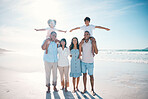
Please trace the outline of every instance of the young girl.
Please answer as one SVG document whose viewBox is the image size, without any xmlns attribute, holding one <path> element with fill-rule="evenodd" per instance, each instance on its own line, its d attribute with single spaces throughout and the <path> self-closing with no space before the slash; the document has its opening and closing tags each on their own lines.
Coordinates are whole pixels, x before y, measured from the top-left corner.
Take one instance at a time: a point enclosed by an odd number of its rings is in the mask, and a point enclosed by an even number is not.
<svg viewBox="0 0 148 99">
<path fill-rule="evenodd" d="M 69 62 L 68 57 L 70 53 L 69 48 L 66 47 L 66 39 L 62 38 L 64 39 L 61 39 L 60 43 L 60 47 L 58 49 L 59 58 L 58 61 L 58 68 L 60 73 L 61 79 L 61 81 L 62 91 L 65 87 L 65 92 L 67 92 L 67 87 L 69 87 L 69 75 L 68 77 L 69 71 Z M 65 81 L 64 79 L 65 76 Z"/>
<path fill-rule="evenodd" d="M 77 77 L 77 83 L 76 87 L 77 91 L 79 91 L 78 87 L 80 76 L 82 75 L 81 72 L 80 62 L 79 55 L 79 48 L 78 39 L 75 37 L 73 38 L 72 39 L 70 47 L 70 51 L 71 55 L 69 56 L 73 57 L 71 59 L 71 68 L 70 77 L 73 77 L 73 85 L 74 89 L 73 92 L 75 92 L 75 81 Z"/>
<path fill-rule="evenodd" d="M 48 39 L 48 37 L 50 41 L 50 37 L 51 32 L 56 31 L 62 32 L 66 33 L 66 31 L 60 30 L 55 28 L 56 22 L 56 20 L 49 19 L 47 22 L 49 26 L 48 28 L 40 29 L 34 29 L 37 31 L 47 31 L 46 39 Z M 50 42 L 48 42 L 48 44 L 46 48 L 48 48 Z M 46 55 L 48 53 L 48 49 L 46 49 Z M 56 42 L 58 42 L 57 38 L 55 41 Z"/>
</svg>

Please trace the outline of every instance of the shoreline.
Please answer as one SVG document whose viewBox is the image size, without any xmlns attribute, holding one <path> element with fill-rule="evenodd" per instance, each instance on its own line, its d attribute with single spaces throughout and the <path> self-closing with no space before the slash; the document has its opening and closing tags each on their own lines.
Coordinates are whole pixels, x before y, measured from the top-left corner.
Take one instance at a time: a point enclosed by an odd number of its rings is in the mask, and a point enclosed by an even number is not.
<svg viewBox="0 0 148 99">
<path fill-rule="evenodd" d="M 51 88 L 51 92 L 50 94 L 46 94 L 47 87 L 46 89 L 45 85 L 45 74 L 43 70 L 40 71 L 42 72 L 28 72 L 16 71 L 9 69 L 0 68 L 0 98 L 5 99 L 10 99 L 8 98 L 15 99 L 35 99 L 49 99 L 50 96 L 53 99 L 56 97 L 64 98 L 67 97 L 71 97 L 72 99 L 76 98 L 98 98 L 100 97 L 104 99 L 123 99 L 121 98 L 130 99 L 146 99 L 148 96 L 148 86 L 145 86 L 148 84 L 148 80 L 146 78 L 148 75 L 148 69 L 147 65 L 141 65 L 134 63 L 127 63 L 107 62 L 97 61 L 99 62 L 95 62 L 94 76 L 95 82 L 95 91 L 97 95 L 92 97 L 91 93 L 90 89 L 91 89 L 90 85 L 89 76 L 87 76 L 87 87 L 88 93 L 84 94 L 84 95 L 79 92 L 73 93 L 72 92 L 73 90 L 72 79 L 70 76 L 70 87 L 68 87 L 69 92 L 67 93 L 66 93 L 61 90 L 60 90 L 61 86 L 60 83 L 57 84 L 57 88 L 59 91 L 58 93 L 54 92 L 53 91 L 52 86 Z M 81 76 L 80 79 L 79 86 L 79 90 L 83 92 L 83 76 Z M 59 72 L 58 70 L 58 75 L 57 82 L 61 82 L 60 81 L 60 77 Z"/>
</svg>

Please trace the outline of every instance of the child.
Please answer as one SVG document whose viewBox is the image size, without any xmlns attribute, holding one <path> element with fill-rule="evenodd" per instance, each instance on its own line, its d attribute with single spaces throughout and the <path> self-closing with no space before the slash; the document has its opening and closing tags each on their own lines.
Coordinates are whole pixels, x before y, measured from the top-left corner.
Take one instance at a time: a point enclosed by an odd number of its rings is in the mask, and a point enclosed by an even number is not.
<svg viewBox="0 0 148 99">
<path fill-rule="evenodd" d="M 57 31 L 66 33 L 66 31 L 56 29 L 55 27 L 56 23 L 56 20 L 52 20 L 50 18 L 47 22 L 49 26 L 48 28 L 40 29 L 34 29 L 37 31 L 47 31 L 46 39 L 48 39 L 48 37 L 50 41 L 50 36 L 50 35 L 52 31 Z M 50 42 L 49 42 L 47 47 L 46 48 L 46 55 L 48 53 L 48 49 L 47 49 L 49 45 Z M 57 40 L 56 38 L 56 42 L 60 42 Z"/>
<path fill-rule="evenodd" d="M 87 17 L 84 19 L 85 25 L 81 26 L 82 27 L 77 27 L 73 29 L 70 30 L 71 33 L 74 29 L 75 30 L 80 29 L 85 31 L 83 32 L 88 31 L 89 31 L 90 35 L 90 38 L 92 42 L 92 51 L 94 57 L 94 52 L 96 44 L 96 41 L 94 37 L 93 36 L 93 32 L 92 32 L 95 28 L 104 29 L 108 31 L 110 30 L 110 29 L 103 27 L 99 26 L 95 26 L 88 23 L 90 23 L 90 19 L 91 18 Z M 84 37 L 80 43 L 80 47 L 84 42 Z M 81 51 L 81 46 L 79 49 L 80 53 Z M 81 57 L 81 54 L 80 55 Z"/>
</svg>

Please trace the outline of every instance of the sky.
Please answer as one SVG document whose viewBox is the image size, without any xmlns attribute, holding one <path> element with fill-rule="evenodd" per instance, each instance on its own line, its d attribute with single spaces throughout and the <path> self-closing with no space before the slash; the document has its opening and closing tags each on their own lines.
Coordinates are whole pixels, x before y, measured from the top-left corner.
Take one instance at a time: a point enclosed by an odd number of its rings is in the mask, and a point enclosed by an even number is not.
<svg viewBox="0 0 148 99">
<path fill-rule="evenodd" d="M 0 0 L 0 48 L 9 49 L 9 50 L 29 52 L 30 51 L 34 52 L 40 50 L 41 50 L 41 46 L 43 41 L 46 37 L 47 31 L 38 31 L 38 32 L 33 29 L 38 28 L 48 28 L 47 19 L 53 19 L 57 20 L 56 29 L 67 30 L 66 34 L 57 31 L 58 36 L 57 39 L 66 38 L 68 47 L 73 37 L 77 37 L 80 41 L 83 37 L 84 32 L 80 30 L 72 31 L 74 32 L 69 32 L 70 29 L 84 25 L 84 18 L 88 16 L 91 20 L 90 24 L 106 27 L 112 29 L 109 31 L 98 29 L 93 30 L 94 37 L 96 38 L 98 48 L 101 49 L 142 49 L 148 47 L 148 0 Z"/>
</svg>

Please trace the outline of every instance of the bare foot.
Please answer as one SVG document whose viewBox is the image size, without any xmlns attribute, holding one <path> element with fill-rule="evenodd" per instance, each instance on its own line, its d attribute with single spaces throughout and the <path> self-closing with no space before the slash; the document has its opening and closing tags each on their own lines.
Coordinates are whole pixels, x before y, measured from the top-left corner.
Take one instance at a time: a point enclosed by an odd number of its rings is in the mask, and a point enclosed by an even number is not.
<svg viewBox="0 0 148 99">
<path fill-rule="evenodd" d="M 95 96 L 97 94 L 93 91 L 92 90 L 92 95 Z"/>
<path fill-rule="evenodd" d="M 87 90 L 82 91 L 84 92 L 80 92 L 83 94 L 87 92 Z"/>
<path fill-rule="evenodd" d="M 79 91 L 78 87 L 76 87 L 76 90 Z"/>
<path fill-rule="evenodd" d="M 75 93 L 77 91 L 73 90 L 72 93 Z"/>
<path fill-rule="evenodd" d="M 67 88 L 65 88 L 65 92 L 68 92 Z"/>
<path fill-rule="evenodd" d="M 47 93 L 50 93 L 50 87 L 48 87 Z"/>
<path fill-rule="evenodd" d="M 55 87 L 54 86 L 54 91 L 57 92 L 58 92 L 57 88 Z"/>
</svg>

